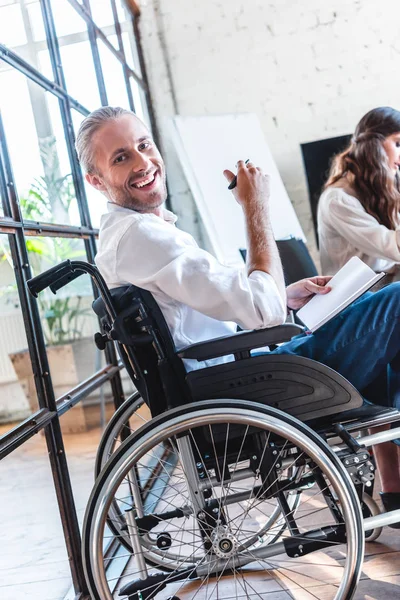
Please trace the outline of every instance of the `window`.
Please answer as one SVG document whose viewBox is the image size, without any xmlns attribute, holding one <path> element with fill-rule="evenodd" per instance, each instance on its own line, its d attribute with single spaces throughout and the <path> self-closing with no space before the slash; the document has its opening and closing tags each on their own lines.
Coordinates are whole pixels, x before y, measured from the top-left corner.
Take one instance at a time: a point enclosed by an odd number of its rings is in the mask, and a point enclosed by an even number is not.
<svg viewBox="0 0 400 600">
<path fill-rule="evenodd" d="M 38 70 L 51 80 L 52 76 L 49 54 L 39 0 L 34 0 L 30 2 L 26 0 L 6 0 L 6 2 L 0 4 L 0 39 L 2 43 L 11 49 L 34 68 Z M 0 64 L 0 70 L 4 65 Z"/>
<path fill-rule="evenodd" d="M 14 69 L 0 74 L 0 106 L 14 178 L 23 217 L 30 220 L 77 225 L 81 224 L 66 143 L 60 112 L 59 103 L 55 96 Z"/>
<path fill-rule="evenodd" d="M 34 300 L 27 291 L 26 282 L 29 278 L 68 258 L 93 262 L 96 250 L 97 227 L 106 201 L 86 185 L 74 150 L 74 137 L 84 116 L 102 104 L 116 104 L 133 109 L 151 126 L 146 78 L 139 60 L 140 52 L 133 25 L 133 17 L 123 0 L 0 0 L 0 315 L 2 335 L 0 341 L 0 427 L 0 460 L 29 441 L 38 428 L 48 427 L 52 434 L 46 438 L 52 456 L 52 474 L 59 499 L 69 513 L 64 525 L 66 556 L 70 557 L 71 575 L 66 560 L 62 577 L 73 578 L 75 593 L 86 592 L 80 556 L 76 549 L 80 547 L 78 519 L 71 500 L 79 485 L 72 491 L 68 470 L 60 429 L 77 423 L 86 428 L 87 419 L 81 419 L 86 405 L 91 407 L 90 422 L 94 421 L 93 410 L 100 398 L 120 403 L 124 390 L 130 394 L 133 386 L 119 373 L 115 352 L 109 347 L 107 355 L 100 354 L 93 343 L 93 336 L 99 326 L 91 307 L 94 293 L 89 278 L 80 277 L 54 295 L 47 291 Z M 82 400 L 75 387 L 89 377 L 92 385 Z"/>
<path fill-rule="evenodd" d="M 9 240 L 9 236 L 1 233 L 0 238 L 0 326 L 2 333 L 0 349 L 0 423 L 14 423 L 19 422 L 28 417 L 30 413 L 38 409 L 37 399 L 30 396 L 27 388 L 19 384 L 18 370 L 21 374 L 21 378 L 33 374 L 27 351 L 28 347 L 21 306 L 17 288 Z M 23 353 L 27 355 L 26 366 L 18 357 Z"/>
</svg>

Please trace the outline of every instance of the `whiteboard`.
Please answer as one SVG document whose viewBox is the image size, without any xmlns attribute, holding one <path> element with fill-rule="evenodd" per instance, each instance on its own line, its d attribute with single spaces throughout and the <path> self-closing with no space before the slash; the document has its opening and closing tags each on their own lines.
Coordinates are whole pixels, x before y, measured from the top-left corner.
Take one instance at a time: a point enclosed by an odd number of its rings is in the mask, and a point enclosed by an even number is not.
<svg viewBox="0 0 400 600">
<path fill-rule="evenodd" d="M 233 115 L 190 117 L 175 116 L 172 123 L 172 140 L 216 256 L 222 262 L 229 265 L 244 265 L 238 249 L 247 247 L 243 211 L 227 188 L 229 183 L 223 175 L 223 170 L 228 169 L 236 173 L 235 165 L 239 159 L 250 159 L 256 166 L 260 166 L 271 177 L 271 188 L 270 213 L 275 239 L 283 239 L 291 236 L 302 238 L 305 242 L 305 237 L 263 134 L 256 114 L 238 114 Z"/>
</svg>

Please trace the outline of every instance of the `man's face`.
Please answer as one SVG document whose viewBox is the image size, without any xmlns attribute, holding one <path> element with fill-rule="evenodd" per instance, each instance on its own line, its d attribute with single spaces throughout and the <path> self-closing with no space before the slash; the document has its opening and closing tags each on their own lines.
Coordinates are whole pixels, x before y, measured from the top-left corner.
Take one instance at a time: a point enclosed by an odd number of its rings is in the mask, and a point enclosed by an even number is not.
<svg viewBox="0 0 400 600">
<path fill-rule="evenodd" d="M 119 205 L 142 213 L 156 212 L 167 198 L 165 167 L 161 156 L 145 125 L 133 115 L 124 115 L 119 118 L 105 123 L 94 135 L 92 141 L 93 155 L 97 173 L 86 175 L 88 182 L 107 196 L 109 200 Z"/>
</svg>

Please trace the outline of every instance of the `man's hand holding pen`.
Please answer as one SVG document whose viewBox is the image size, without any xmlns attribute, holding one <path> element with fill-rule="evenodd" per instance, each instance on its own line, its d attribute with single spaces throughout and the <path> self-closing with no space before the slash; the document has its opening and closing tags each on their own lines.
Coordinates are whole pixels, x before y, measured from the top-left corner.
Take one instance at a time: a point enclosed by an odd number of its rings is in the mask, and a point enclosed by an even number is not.
<svg viewBox="0 0 400 600">
<path fill-rule="evenodd" d="M 252 162 L 240 160 L 237 164 L 236 186 L 233 187 L 234 174 L 229 170 L 224 170 L 224 175 L 230 183 L 234 197 L 242 208 L 246 227 L 247 247 L 246 268 L 248 276 L 255 271 L 262 271 L 270 275 L 277 285 L 282 301 L 286 306 L 286 296 L 283 272 L 278 250 L 275 241 L 269 213 L 270 185 L 269 176 L 264 174 L 261 168 L 255 166 Z"/>
<path fill-rule="evenodd" d="M 224 175 L 230 183 L 229 187 L 238 203 L 244 208 L 248 205 L 259 206 L 267 205 L 270 195 L 270 191 L 269 176 L 264 174 L 261 168 L 257 167 L 248 159 L 246 162 L 239 160 L 237 164 L 237 173 L 236 177 L 230 170 L 224 170 Z"/>
<path fill-rule="evenodd" d="M 233 175 L 235 176 L 231 179 L 230 185 L 229 183 L 228 189 L 231 190 L 235 188 L 237 184 L 237 175 Z M 245 161 L 245 165 L 247 165 L 250 161 L 250 159 L 248 159 Z M 238 166 L 238 165 L 239 164 L 235 165 Z"/>
</svg>

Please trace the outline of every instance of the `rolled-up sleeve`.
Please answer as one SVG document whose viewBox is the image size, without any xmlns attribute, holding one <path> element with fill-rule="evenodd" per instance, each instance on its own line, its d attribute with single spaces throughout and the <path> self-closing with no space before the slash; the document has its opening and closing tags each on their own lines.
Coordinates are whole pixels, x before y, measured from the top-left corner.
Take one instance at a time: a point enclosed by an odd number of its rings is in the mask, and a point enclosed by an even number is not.
<svg viewBox="0 0 400 600">
<path fill-rule="evenodd" d="M 150 228 L 147 222 L 136 220 L 119 241 L 117 271 L 121 279 L 135 284 L 154 293 L 163 293 L 171 298 L 215 319 L 235 322 L 244 329 L 255 329 L 275 326 L 284 322 L 286 318 L 286 306 L 272 277 L 265 272 L 255 271 L 248 276 L 245 269 L 229 267 L 222 264 L 210 254 L 196 245 L 191 237 L 169 225 L 154 219 Z M 132 270 L 132 260 L 136 263 Z M 132 282 L 132 272 L 136 274 Z"/>
</svg>

